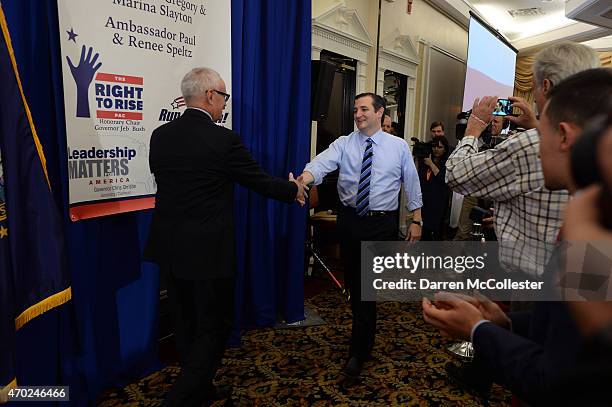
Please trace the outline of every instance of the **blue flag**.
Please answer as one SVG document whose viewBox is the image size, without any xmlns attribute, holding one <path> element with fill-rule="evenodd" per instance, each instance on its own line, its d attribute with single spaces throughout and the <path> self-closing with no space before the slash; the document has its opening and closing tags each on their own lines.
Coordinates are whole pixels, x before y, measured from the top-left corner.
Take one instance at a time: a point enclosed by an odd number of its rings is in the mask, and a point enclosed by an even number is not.
<svg viewBox="0 0 612 407">
<path fill-rule="evenodd" d="M 2 388 L 19 382 L 19 378 L 15 376 L 16 359 L 14 341 L 16 331 L 41 314 L 63 304 L 71 299 L 71 290 L 69 281 L 60 213 L 53 199 L 46 169 L 44 153 L 36 132 L 20 81 L 4 13 L 0 5 L 0 24 L 2 31 L 0 38 L 0 343 L 0 399 L 2 395 Z"/>
</svg>

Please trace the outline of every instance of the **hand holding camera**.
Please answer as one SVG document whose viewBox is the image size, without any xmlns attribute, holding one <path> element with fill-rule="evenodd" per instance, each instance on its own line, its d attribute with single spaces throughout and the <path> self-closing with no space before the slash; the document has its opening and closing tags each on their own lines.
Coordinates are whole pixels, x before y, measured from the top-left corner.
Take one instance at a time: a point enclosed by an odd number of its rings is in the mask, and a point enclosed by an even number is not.
<svg viewBox="0 0 612 407">
<path fill-rule="evenodd" d="M 414 156 L 418 159 L 424 159 L 427 157 L 431 157 L 432 151 L 432 141 L 426 142 L 421 142 L 417 137 L 412 137 L 411 139 L 414 143 L 412 148 L 412 152 Z"/>
<path fill-rule="evenodd" d="M 536 118 L 535 113 L 531 107 L 524 98 L 517 97 L 509 97 L 508 99 L 512 104 L 512 108 L 516 107 L 520 109 L 521 113 L 517 116 L 508 115 L 507 119 L 514 124 L 525 129 L 529 129 L 536 128 L 538 124 L 538 120 Z"/>
<path fill-rule="evenodd" d="M 497 105 L 498 100 L 497 96 L 486 96 L 482 98 L 476 98 L 474 102 L 471 114 L 468 120 L 465 135 L 468 136 L 479 137 L 491 121 L 493 116 L 493 113 Z"/>
</svg>

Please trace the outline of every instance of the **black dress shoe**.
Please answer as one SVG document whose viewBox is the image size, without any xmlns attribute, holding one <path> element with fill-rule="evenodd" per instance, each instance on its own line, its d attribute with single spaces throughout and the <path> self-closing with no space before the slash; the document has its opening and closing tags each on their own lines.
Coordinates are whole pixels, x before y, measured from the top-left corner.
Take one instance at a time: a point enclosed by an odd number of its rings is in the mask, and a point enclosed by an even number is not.
<svg viewBox="0 0 612 407">
<path fill-rule="evenodd" d="M 364 362 L 360 359 L 355 356 L 351 356 L 342 370 L 342 374 L 347 377 L 354 378 L 358 378 L 361 372 Z"/>
<path fill-rule="evenodd" d="M 351 356 L 342 370 L 340 379 L 339 379 L 338 383 L 342 388 L 347 389 L 351 388 L 359 382 L 359 378 L 362 368 L 364 361 L 354 356 Z"/>
<path fill-rule="evenodd" d="M 460 366 L 458 366 L 452 363 L 448 363 L 445 367 L 447 373 L 452 382 L 479 397 L 486 400 L 490 397 L 490 393 L 492 382 L 481 370 L 474 368 L 471 363 L 466 363 Z"/>
</svg>

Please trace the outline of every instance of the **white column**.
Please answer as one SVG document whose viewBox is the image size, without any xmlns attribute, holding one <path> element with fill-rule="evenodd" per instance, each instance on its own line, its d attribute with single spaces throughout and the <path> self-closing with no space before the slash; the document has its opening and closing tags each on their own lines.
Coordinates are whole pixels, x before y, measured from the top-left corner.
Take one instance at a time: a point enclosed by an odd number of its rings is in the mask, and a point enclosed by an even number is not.
<svg viewBox="0 0 612 407">
<path fill-rule="evenodd" d="M 418 134 L 413 136 L 421 140 L 425 140 L 428 129 L 427 116 L 429 85 L 429 76 L 431 52 L 431 45 L 427 42 L 423 41 L 424 48 L 423 49 L 423 57 L 421 61 L 423 67 L 421 71 L 423 76 L 421 83 L 422 84 L 421 89 L 420 116 L 420 120 Z"/>
<path fill-rule="evenodd" d="M 320 55 L 322 50 L 323 49 L 312 44 L 311 49 L 311 60 L 320 60 Z"/>
<path fill-rule="evenodd" d="M 408 82 L 406 92 L 406 104 L 404 130 L 404 135 L 406 140 L 410 142 L 410 137 L 415 137 L 412 133 L 412 129 L 414 128 L 415 118 L 415 112 L 416 108 L 415 104 L 416 98 L 416 78 L 412 77 L 408 77 Z"/>
<path fill-rule="evenodd" d="M 364 93 L 366 89 L 367 67 L 367 63 L 361 61 L 357 61 L 356 74 L 356 94 Z"/>
<path fill-rule="evenodd" d="M 317 127 L 318 123 L 315 121 L 311 121 L 311 135 L 310 156 L 310 160 L 311 160 L 316 156 L 317 136 Z"/>
<path fill-rule="evenodd" d="M 376 94 L 377 94 L 384 97 L 384 78 L 385 68 L 381 68 L 379 64 L 377 79 L 376 88 Z M 380 64 L 380 59 L 379 62 Z"/>
</svg>

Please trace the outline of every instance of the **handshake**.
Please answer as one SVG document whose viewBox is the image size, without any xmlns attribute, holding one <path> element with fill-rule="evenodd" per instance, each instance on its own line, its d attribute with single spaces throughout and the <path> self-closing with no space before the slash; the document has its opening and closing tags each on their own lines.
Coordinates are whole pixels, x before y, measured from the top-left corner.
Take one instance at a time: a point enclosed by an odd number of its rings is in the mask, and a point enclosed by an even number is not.
<svg viewBox="0 0 612 407">
<path fill-rule="evenodd" d="M 290 172 L 289 175 L 288 180 L 295 183 L 298 187 L 295 199 L 301 206 L 304 206 L 308 197 L 309 188 L 307 185 L 313 181 L 314 177 L 309 173 L 305 172 L 296 179 L 294 178 L 293 173 Z"/>
</svg>

